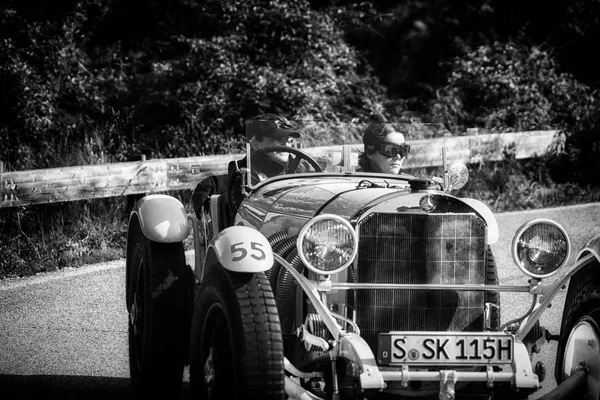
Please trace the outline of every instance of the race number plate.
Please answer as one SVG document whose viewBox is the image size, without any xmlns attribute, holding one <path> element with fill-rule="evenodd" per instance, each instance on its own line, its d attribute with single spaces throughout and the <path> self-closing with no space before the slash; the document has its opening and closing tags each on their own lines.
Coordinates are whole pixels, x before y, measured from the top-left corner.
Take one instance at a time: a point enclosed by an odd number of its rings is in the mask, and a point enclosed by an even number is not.
<svg viewBox="0 0 600 400">
<path fill-rule="evenodd" d="M 464 332 L 456 333 L 424 332 L 391 332 L 379 334 L 378 363 L 383 365 L 400 364 L 428 364 L 432 365 L 447 364 L 504 364 L 511 363 L 513 359 L 514 343 L 513 336 L 502 333 L 468 333 Z"/>
</svg>

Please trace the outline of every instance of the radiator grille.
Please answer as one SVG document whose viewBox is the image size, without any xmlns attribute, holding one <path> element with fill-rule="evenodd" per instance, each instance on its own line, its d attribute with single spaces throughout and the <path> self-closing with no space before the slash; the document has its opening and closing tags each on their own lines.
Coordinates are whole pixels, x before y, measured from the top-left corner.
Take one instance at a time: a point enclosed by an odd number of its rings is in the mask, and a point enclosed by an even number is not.
<svg viewBox="0 0 600 400">
<path fill-rule="evenodd" d="M 485 283 L 486 232 L 484 223 L 474 214 L 371 214 L 358 225 L 359 250 L 355 268 L 355 280 L 360 283 L 392 283 L 481 284 Z M 468 291 L 390 290 L 361 290 L 356 291 L 356 321 L 361 330 L 361 335 L 376 350 L 378 333 L 396 330 L 407 331 L 474 331 L 483 329 L 484 292 Z"/>
</svg>

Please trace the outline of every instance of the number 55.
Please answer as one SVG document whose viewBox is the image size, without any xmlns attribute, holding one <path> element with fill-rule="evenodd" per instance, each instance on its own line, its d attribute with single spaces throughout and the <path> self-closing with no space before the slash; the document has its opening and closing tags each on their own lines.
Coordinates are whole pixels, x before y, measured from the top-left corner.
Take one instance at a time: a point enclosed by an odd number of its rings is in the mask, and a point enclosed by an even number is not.
<svg viewBox="0 0 600 400">
<path fill-rule="evenodd" d="M 247 243 L 242 242 L 238 242 L 231 245 L 232 261 L 234 262 L 241 261 L 248 256 L 248 250 L 246 249 Z M 262 250 L 263 244 L 256 242 L 250 242 L 250 257 L 256 260 L 264 260 L 266 257 L 266 253 Z M 239 253 L 239 255 L 233 257 L 234 253 Z"/>
</svg>

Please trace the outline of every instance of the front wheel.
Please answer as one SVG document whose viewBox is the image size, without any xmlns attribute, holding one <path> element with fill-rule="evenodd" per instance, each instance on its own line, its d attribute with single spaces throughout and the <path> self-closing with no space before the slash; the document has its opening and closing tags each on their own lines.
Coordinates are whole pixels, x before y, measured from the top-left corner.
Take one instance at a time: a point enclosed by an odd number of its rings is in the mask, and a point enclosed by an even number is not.
<svg viewBox="0 0 600 400">
<path fill-rule="evenodd" d="M 559 383 L 565 380 L 583 367 L 587 372 L 587 387 L 580 398 L 588 400 L 600 400 L 600 280 L 600 273 L 596 270 L 572 278 L 571 284 L 575 286 L 575 290 L 569 290 L 569 294 L 573 294 L 573 298 L 567 300 L 563 314 L 563 320 L 558 353 L 559 361 L 556 376 Z"/>
<path fill-rule="evenodd" d="M 127 307 L 129 315 L 129 356 L 131 381 L 135 397 L 142 398 L 158 395 L 172 397 L 176 395 L 180 389 L 184 366 L 187 362 L 187 344 L 189 340 L 189 327 L 192 299 L 192 270 L 185 264 L 183 243 L 158 243 L 150 240 L 144 236 L 138 224 L 133 224 L 128 243 L 127 266 Z"/>
<path fill-rule="evenodd" d="M 202 399 L 220 399 L 235 398 L 276 400 L 284 398 L 284 368 L 283 343 L 277 310 L 269 282 L 264 273 L 254 274 L 236 274 L 234 284 L 229 273 L 219 266 L 213 266 L 205 276 L 198 291 L 192 324 L 190 354 L 190 381 L 194 397 Z"/>
</svg>

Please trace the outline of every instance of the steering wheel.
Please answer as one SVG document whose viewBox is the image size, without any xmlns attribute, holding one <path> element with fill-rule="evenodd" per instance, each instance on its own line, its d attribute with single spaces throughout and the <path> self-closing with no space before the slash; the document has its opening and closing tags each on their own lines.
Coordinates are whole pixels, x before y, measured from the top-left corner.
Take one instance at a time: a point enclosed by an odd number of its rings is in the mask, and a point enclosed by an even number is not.
<svg viewBox="0 0 600 400">
<path fill-rule="evenodd" d="M 256 157 L 265 156 L 265 153 L 276 152 L 283 152 L 295 155 L 295 157 L 289 160 L 289 163 L 284 172 L 286 174 L 294 173 L 302 160 L 306 160 L 311 167 L 317 172 L 323 172 L 323 170 L 317 162 L 308 154 L 296 148 L 280 145 L 275 145 L 253 151 L 251 154 L 251 160 Z M 232 215 L 236 214 L 239 204 L 236 202 L 235 189 L 241 187 L 240 183 L 243 173 L 238 170 L 233 172 L 228 183 L 227 193 L 227 197 Z"/>
<path fill-rule="evenodd" d="M 263 158 L 265 153 L 278 152 L 290 153 L 296 156 L 290 160 L 288 165 L 285 170 L 285 174 L 295 173 L 295 172 L 301 160 L 306 160 L 310 166 L 314 168 L 315 172 L 324 172 L 320 166 L 311 156 L 304 152 L 296 148 L 282 145 L 275 145 L 256 150 L 251 153 L 252 158 L 263 156 Z"/>
</svg>

